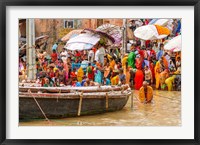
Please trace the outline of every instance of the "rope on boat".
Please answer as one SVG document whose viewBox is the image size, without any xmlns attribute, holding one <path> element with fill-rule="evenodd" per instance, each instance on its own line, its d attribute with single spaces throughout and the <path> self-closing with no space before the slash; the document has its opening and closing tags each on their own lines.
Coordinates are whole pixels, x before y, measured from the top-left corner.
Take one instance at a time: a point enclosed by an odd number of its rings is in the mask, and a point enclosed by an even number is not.
<svg viewBox="0 0 200 145">
<path fill-rule="evenodd" d="M 45 118 L 46 121 L 50 122 L 50 121 L 45 114 L 41 107 L 36 99 L 33 95 L 30 89 L 29 88 L 28 93 L 30 93 L 37 105 L 40 110 Z"/>
<path fill-rule="evenodd" d="M 106 93 L 106 110 L 107 110 L 109 106 L 108 105 L 108 93 Z"/>
<path fill-rule="evenodd" d="M 122 93 L 123 95 L 124 91 L 124 87 L 122 86 L 121 94 Z"/>
<path fill-rule="evenodd" d="M 83 93 L 82 91 L 80 95 L 79 94 L 80 97 L 78 110 L 78 114 L 76 115 L 80 116 L 81 112 L 82 105 Z"/>
</svg>

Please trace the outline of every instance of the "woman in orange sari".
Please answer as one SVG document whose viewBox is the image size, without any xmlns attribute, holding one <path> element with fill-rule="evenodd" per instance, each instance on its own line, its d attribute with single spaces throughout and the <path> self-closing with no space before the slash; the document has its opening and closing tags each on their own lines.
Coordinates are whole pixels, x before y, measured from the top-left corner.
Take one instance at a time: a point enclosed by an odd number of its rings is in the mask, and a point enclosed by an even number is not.
<svg viewBox="0 0 200 145">
<path fill-rule="evenodd" d="M 116 64 L 114 59 L 112 58 L 111 57 L 110 67 L 113 71 L 114 70 L 115 64 Z"/>
<path fill-rule="evenodd" d="M 111 69 L 109 64 L 108 62 L 104 68 L 104 77 L 106 78 L 110 78 L 110 71 Z"/>
<path fill-rule="evenodd" d="M 160 83 L 161 89 L 164 90 L 166 86 L 165 81 L 169 76 L 168 70 L 167 69 L 165 70 L 164 71 L 160 73 L 160 81 L 159 79 Z"/>
</svg>

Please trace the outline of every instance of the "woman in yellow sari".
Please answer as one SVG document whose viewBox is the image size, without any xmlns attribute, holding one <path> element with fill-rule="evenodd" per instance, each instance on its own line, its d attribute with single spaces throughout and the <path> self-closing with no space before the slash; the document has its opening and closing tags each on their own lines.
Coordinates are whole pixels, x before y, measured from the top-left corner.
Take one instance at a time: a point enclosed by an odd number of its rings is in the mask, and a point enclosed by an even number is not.
<svg viewBox="0 0 200 145">
<path fill-rule="evenodd" d="M 128 63 L 127 61 L 124 67 L 124 73 L 126 77 L 126 85 L 127 83 L 130 87 L 130 79 L 131 75 L 130 74 L 130 69 L 132 68 L 128 67 Z"/>
<path fill-rule="evenodd" d="M 156 85 L 156 89 L 160 88 L 159 87 L 160 81 L 160 70 L 161 68 L 160 61 L 157 61 L 156 65 L 154 69 L 155 73 Z"/>
<path fill-rule="evenodd" d="M 121 62 L 122 64 L 122 68 L 125 68 L 126 67 L 126 63 L 128 58 L 128 54 L 125 54 L 125 55 L 122 60 Z"/>
<path fill-rule="evenodd" d="M 118 70 L 114 70 L 114 74 L 115 73 L 113 77 L 111 79 L 111 85 L 118 85 L 119 83 L 119 77 L 118 73 L 119 71 Z"/>
<path fill-rule="evenodd" d="M 168 91 L 172 91 L 172 88 L 174 80 L 176 76 L 174 75 L 170 77 L 165 80 L 165 84 L 167 85 L 168 89 Z"/>
<path fill-rule="evenodd" d="M 77 78 L 78 82 L 82 82 L 82 79 L 84 75 L 84 71 L 83 71 L 82 67 L 80 67 L 77 72 Z"/>
</svg>

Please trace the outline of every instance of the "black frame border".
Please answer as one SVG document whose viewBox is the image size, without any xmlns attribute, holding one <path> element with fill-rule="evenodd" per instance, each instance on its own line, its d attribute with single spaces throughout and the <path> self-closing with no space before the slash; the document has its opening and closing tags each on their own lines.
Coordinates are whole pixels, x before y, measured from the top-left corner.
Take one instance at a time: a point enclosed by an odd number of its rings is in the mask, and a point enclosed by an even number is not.
<svg viewBox="0 0 200 145">
<path fill-rule="evenodd" d="M 51 0 L 0 0 L 0 33 L 1 31 L 0 38 L 0 65 L 2 68 L 0 72 L 0 143 L 3 145 L 24 145 L 33 144 L 42 145 L 40 144 L 49 145 L 59 144 L 78 145 L 84 144 L 87 145 L 91 145 L 95 144 L 102 145 L 110 145 L 114 144 L 117 145 L 121 144 L 128 145 L 134 145 L 138 144 L 142 145 L 147 144 L 154 145 L 158 144 L 173 145 L 183 145 L 181 144 L 189 145 L 200 145 L 200 133 L 199 135 L 200 127 L 200 106 L 199 108 L 200 103 L 199 94 L 200 96 L 199 82 L 200 80 L 198 75 L 200 71 L 200 66 L 197 64 L 200 63 L 200 51 L 198 50 L 200 45 L 200 0 L 122 0 L 124 1 L 118 0 L 103 0 L 99 1 L 91 0 L 55 0 L 57 1 Z M 107 139 L 75 139 L 77 140 L 71 139 L 64 139 L 60 140 L 52 139 L 53 140 L 44 139 L 38 140 L 40 139 L 6 139 L 6 7 L 9 6 L 194 6 L 194 44 L 195 48 L 194 61 L 195 59 L 194 66 L 195 75 L 194 73 L 195 80 L 194 85 L 195 86 L 194 91 L 194 139 L 135 139 L 117 140 L 111 139 L 105 140 Z"/>
</svg>

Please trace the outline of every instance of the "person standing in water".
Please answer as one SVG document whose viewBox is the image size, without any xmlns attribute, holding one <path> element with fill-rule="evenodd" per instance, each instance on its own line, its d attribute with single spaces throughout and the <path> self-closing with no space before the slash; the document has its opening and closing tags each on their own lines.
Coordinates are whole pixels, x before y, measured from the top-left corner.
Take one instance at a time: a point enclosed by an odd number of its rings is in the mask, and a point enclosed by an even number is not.
<svg viewBox="0 0 200 145">
<path fill-rule="evenodd" d="M 146 103 L 144 104 L 150 103 L 151 103 L 151 102 L 153 98 L 153 91 L 152 87 L 148 85 L 147 81 L 145 81 L 144 80 L 143 85 L 140 89 L 139 91 L 139 95 L 138 100 L 142 103 Z"/>
</svg>

